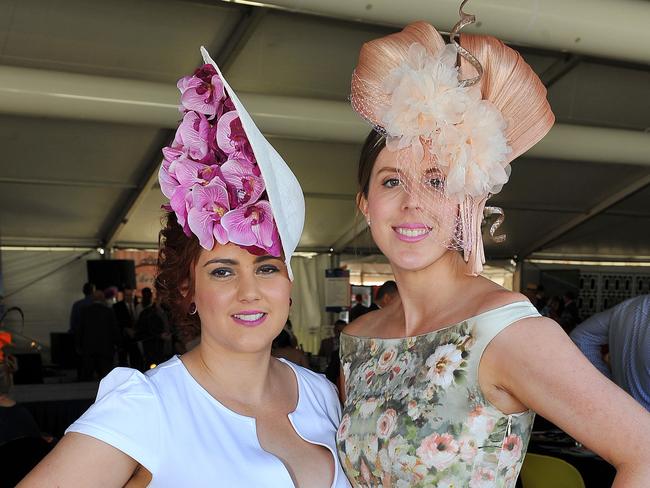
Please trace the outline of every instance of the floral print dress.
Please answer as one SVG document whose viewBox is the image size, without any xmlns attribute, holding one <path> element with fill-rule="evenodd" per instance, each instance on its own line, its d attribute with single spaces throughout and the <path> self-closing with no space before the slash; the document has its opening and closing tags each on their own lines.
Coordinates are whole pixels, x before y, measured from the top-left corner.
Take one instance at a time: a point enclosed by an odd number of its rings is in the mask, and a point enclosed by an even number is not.
<svg viewBox="0 0 650 488">
<path fill-rule="evenodd" d="M 540 316 L 528 301 L 513 303 L 481 314 L 454 325 L 424 335 L 391 339 L 358 337 L 342 334 L 340 347 L 341 363 L 345 379 L 346 399 L 341 423 L 337 433 L 337 445 L 344 470 L 354 487 L 513 488 L 521 467 L 532 428 L 534 413 L 530 411 L 507 415 L 488 402 L 479 388 L 478 379 L 479 362 L 486 347 L 495 336 L 509 325 L 523 318 Z"/>
</svg>

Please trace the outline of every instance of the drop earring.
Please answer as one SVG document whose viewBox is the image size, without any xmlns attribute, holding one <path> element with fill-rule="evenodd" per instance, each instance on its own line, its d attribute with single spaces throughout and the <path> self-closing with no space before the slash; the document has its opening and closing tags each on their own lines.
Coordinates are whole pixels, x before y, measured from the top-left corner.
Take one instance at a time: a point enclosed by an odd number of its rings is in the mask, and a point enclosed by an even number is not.
<svg viewBox="0 0 650 488">
<path fill-rule="evenodd" d="M 197 312 L 197 307 L 194 301 L 190 305 L 190 307 L 188 313 L 190 315 L 195 315 Z"/>
</svg>

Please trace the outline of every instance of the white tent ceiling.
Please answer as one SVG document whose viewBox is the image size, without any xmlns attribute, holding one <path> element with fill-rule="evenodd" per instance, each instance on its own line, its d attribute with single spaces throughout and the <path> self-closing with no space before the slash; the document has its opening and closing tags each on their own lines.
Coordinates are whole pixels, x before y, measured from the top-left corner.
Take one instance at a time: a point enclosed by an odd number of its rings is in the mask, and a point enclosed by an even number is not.
<svg viewBox="0 0 650 488">
<path fill-rule="evenodd" d="M 387 20 L 390 2 L 362 3 L 377 16 L 361 22 L 338 8 L 343 2 L 300 2 L 304 5 L 329 6 L 313 15 L 278 9 L 298 2 L 272 2 L 268 5 L 249 2 L 146 0 L 0 0 L 0 245 L 156 247 L 163 198 L 155 180 L 161 148 L 170 140 L 177 117 L 175 82 L 199 64 L 198 46 L 205 45 L 223 67 L 229 80 L 303 185 L 307 204 L 307 220 L 300 250 L 373 251 L 374 244 L 357 220 L 354 205 L 356 162 L 366 128 L 346 105 L 350 77 L 361 43 L 395 30 Z M 511 39 L 549 87 L 549 97 L 559 125 L 539 147 L 515 161 L 511 181 L 492 201 L 506 210 L 505 244 L 487 244 L 488 258 L 532 255 L 599 256 L 624 259 L 650 256 L 650 78 L 648 29 L 650 3 L 624 0 L 635 22 L 605 26 L 607 7 L 617 22 L 626 20 L 617 1 L 600 1 L 590 26 L 615 44 L 622 41 L 612 33 L 643 26 L 635 37 L 646 49 L 605 49 L 582 22 L 576 27 L 585 41 L 573 50 L 547 41 L 531 27 L 529 35 L 513 27 Z M 526 13 L 527 3 L 499 0 L 503 20 L 497 24 L 484 2 L 476 1 L 475 13 L 487 12 L 480 31 L 505 35 L 504 23 Z M 420 17 L 421 0 L 398 2 L 405 17 Z M 554 36 L 552 18 L 537 11 L 549 38 Z M 590 19 L 589 1 L 563 2 L 583 7 L 582 17 Z M 557 18 L 557 32 L 566 33 L 566 19 Z M 446 12 L 437 28 L 450 29 Z M 428 19 L 436 24 L 434 9 Z"/>
</svg>

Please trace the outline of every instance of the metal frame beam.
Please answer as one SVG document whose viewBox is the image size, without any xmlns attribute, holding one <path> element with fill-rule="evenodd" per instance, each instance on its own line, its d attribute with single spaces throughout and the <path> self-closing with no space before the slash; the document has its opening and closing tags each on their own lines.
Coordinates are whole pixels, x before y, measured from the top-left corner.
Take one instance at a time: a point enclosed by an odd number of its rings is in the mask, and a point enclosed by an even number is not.
<svg viewBox="0 0 650 488">
<path fill-rule="evenodd" d="M 650 185 L 650 171 L 645 176 L 637 180 L 614 193 L 582 214 L 571 219 L 567 222 L 546 233 L 543 237 L 532 244 L 521 253 L 521 257 L 526 258 L 535 252 L 539 251 L 553 242 L 554 242 L 581 225 L 606 211 L 610 208 Z"/>
<path fill-rule="evenodd" d="M 582 57 L 572 54 L 568 54 L 556 61 L 540 75 L 540 79 L 547 89 L 549 88 L 575 68 L 582 61 Z"/>
<path fill-rule="evenodd" d="M 356 240 L 360 235 L 368 229 L 367 222 L 362 218 L 355 217 L 355 221 L 351 227 L 344 233 L 333 243 L 331 247 L 334 252 L 340 252 L 347 248 L 350 244 Z"/>
<path fill-rule="evenodd" d="M 107 218 L 102 228 L 102 236 L 101 242 L 104 247 L 110 250 L 114 245 L 122 229 L 141 204 L 147 195 L 148 191 L 157 183 L 158 169 L 162 157 L 160 152 L 162 147 L 174 136 L 174 131 L 166 130 L 161 130 L 158 135 L 154 140 L 147 152 L 146 164 L 140 174 L 138 183 L 116 210 Z"/>
</svg>

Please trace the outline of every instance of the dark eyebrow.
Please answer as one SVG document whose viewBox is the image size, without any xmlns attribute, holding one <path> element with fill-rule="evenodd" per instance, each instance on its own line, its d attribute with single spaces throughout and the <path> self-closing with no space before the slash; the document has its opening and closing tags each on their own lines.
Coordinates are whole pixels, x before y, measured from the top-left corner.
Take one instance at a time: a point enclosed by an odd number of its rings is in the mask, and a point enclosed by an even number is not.
<svg viewBox="0 0 650 488">
<path fill-rule="evenodd" d="M 256 257 L 254 262 L 257 264 L 258 263 L 267 261 L 272 260 L 283 260 L 279 257 L 278 257 L 270 255 L 264 255 Z"/>
<path fill-rule="evenodd" d="M 238 261 L 231 259 L 222 259 L 217 258 L 207 261 L 204 265 L 204 267 L 210 264 L 222 264 L 235 265 L 239 264 Z"/>
<path fill-rule="evenodd" d="M 384 172 L 392 172 L 396 173 L 398 172 L 397 168 L 391 167 L 383 167 L 377 171 L 377 174 Z"/>
</svg>

